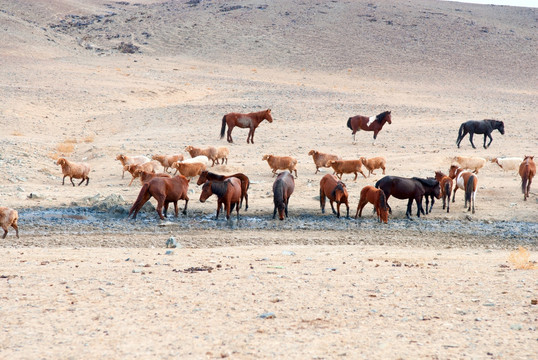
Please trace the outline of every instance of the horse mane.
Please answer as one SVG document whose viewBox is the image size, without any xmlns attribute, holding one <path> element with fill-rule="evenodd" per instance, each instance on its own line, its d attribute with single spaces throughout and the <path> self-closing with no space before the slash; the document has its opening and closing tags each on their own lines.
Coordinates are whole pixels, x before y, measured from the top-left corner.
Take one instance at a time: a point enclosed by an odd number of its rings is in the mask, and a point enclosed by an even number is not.
<svg viewBox="0 0 538 360">
<path fill-rule="evenodd" d="M 427 179 L 415 177 L 411 178 L 418 181 L 422 184 L 429 187 L 433 187 L 440 183 L 436 180 L 432 178 L 427 178 Z"/>
<path fill-rule="evenodd" d="M 381 113 L 376 116 L 376 121 L 380 123 L 382 123 L 382 122 L 386 116 L 391 112 L 389 111 L 385 111 Z"/>
<path fill-rule="evenodd" d="M 227 190 L 227 186 L 230 181 L 231 180 L 226 180 L 224 181 L 215 181 L 211 182 L 211 191 L 220 198 L 221 197 L 225 194 Z"/>
<path fill-rule="evenodd" d="M 224 179 L 224 175 L 221 175 L 207 171 L 207 178 L 213 180 L 223 181 Z"/>
<path fill-rule="evenodd" d="M 345 185 L 342 181 L 338 181 L 337 184 L 333 190 L 331 194 L 331 195 L 334 199 L 336 196 L 336 190 L 344 191 Z"/>
</svg>

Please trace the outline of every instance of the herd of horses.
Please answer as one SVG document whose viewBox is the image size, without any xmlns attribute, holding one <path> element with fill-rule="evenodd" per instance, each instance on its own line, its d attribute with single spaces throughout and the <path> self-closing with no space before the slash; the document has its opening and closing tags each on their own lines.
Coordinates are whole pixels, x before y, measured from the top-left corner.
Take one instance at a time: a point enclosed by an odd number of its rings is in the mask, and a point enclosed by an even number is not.
<svg viewBox="0 0 538 360">
<path fill-rule="evenodd" d="M 465 207 L 474 214 L 478 177 L 468 170 L 452 165 L 447 176 L 440 172 L 435 172 L 435 177 L 427 178 L 408 178 L 387 175 L 376 182 L 375 186 L 365 186 L 361 191 L 355 218 L 362 216 L 363 208 L 369 203 L 373 204 L 379 221 L 388 223 L 388 215 L 393 211 L 387 201 L 392 196 L 398 199 L 407 199 L 406 217 L 411 218 L 413 201 L 417 206 L 417 217 L 431 212 L 435 199 L 443 199 L 443 210 L 450 211 L 450 198 L 454 203 L 456 190 L 461 189 L 465 192 Z M 250 184 L 249 177 L 242 173 L 225 176 L 203 170 L 197 181 L 197 185 L 203 185 L 199 200 L 204 203 L 212 194 L 217 196 L 217 220 L 223 206 L 228 220 L 235 209 L 239 220 L 239 211 L 245 201 L 245 210 L 248 210 L 248 191 Z M 189 199 L 187 195 L 189 180 L 181 175 L 172 178 L 156 177 L 142 186 L 139 195 L 129 211 L 129 217 L 136 218 L 137 214 L 144 204 L 153 196 L 157 202 L 156 211 L 161 219 L 165 219 L 170 202 L 174 204 L 176 217 L 179 212 L 177 203 L 180 199 L 186 201 L 182 214 L 186 214 Z M 349 217 L 349 195 L 345 184 L 335 174 L 326 174 L 320 181 L 320 203 L 321 213 L 325 212 L 326 199 L 328 199 L 333 213 L 340 218 L 340 208 L 343 203 L 346 207 L 346 217 Z M 227 114 L 222 118 L 221 139 L 228 125 L 227 142 L 233 142 L 231 134 L 234 127 L 249 128 L 247 143 L 254 143 L 253 139 L 255 130 L 264 119 L 272 123 L 271 109 L 248 114 L 234 113 Z M 278 213 L 280 221 L 288 216 L 288 206 L 289 200 L 295 189 L 295 180 L 289 171 L 280 172 L 273 184 L 273 220 Z M 504 135 L 504 125 L 502 121 L 488 120 L 470 121 L 461 124 L 457 140 L 458 148 L 465 135 L 469 132 L 471 144 L 474 148 L 473 134 L 484 134 L 484 148 L 488 148 L 492 141 L 491 132 L 496 129 Z M 360 115 L 348 118 L 347 125 L 352 131 L 353 143 L 358 130 L 373 131 L 375 139 L 385 123 L 391 124 L 391 111 L 385 111 L 376 116 L 368 117 Z M 528 197 L 531 181 L 537 170 L 532 157 L 526 157 L 520 171 L 524 201 Z M 426 208 L 421 204 L 425 198 Z M 486 138 L 491 139 L 486 146 Z"/>
</svg>

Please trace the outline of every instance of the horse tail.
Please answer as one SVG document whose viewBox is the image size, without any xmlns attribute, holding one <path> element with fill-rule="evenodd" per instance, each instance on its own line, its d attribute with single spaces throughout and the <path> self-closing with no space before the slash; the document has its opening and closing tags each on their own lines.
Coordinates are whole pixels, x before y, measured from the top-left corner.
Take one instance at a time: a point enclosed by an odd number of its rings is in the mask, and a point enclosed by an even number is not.
<svg viewBox="0 0 538 360">
<path fill-rule="evenodd" d="M 446 195 L 450 195 L 451 191 L 450 186 L 450 182 L 448 181 L 446 181 L 444 187 L 445 196 Z"/>
<path fill-rule="evenodd" d="M 475 175 L 471 175 L 468 179 L 465 188 L 465 202 L 469 201 L 469 204 L 471 201 L 472 194 L 474 190 Z"/>
<path fill-rule="evenodd" d="M 456 139 L 456 144 L 463 136 L 464 127 L 465 123 L 462 123 L 459 129 L 457 141 Z"/>
<path fill-rule="evenodd" d="M 140 210 L 140 209 L 143 205 L 143 200 L 144 196 L 148 191 L 149 187 L 149 183 L 145 183 L 142 187 L 136 200 L 132 206 L 129 212 L 128 217 L 129 217 L 134 213 Z"/>
<path fill-rule="evenodd" d="M 523 169 L 523 173 L 521 174 L 522 182 L 522 193 L 525 194 L 526 194 L 526 190 L 529 174 L 529 167 L 527 164 Z"/>
<path fill-rule="evenodd" d="M 353 130 L 351 123 L 352 118 L 350 117 L 347 122 L 347 127 L 352 130 Z"/>
<path fill-rule="evenodd" d="M 274 203 L 277 208 L 282 209 L 284 206 L 283 184 L 283 183 L 284 182 L 280 179 L 275 183 L 274 194 Z"/>
<path fill-rule="evenodd" d="M 380 190 L 379 193 L 379 205 L 382 210 L 387 210 L 387 207 L 386 198 L 385 194 L 383 190 Z"/>
<path fill-rule="evenodd" d="M 223 138 L 225 134 L 226 122 L 226 115 L 224 115 L 222 119 L 222 125 L 220 135 L 221 140 Z"/>
</svg>

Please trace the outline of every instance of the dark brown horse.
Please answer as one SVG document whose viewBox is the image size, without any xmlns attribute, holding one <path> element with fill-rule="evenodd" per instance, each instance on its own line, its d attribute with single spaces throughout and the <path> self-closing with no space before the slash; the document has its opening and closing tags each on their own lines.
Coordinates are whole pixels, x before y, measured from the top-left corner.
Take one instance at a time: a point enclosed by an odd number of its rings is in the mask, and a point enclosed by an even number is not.
<svg viewBox="0 0 538 360">
<path fill-rule="evenodd" d="M 386 111 L 373 117 L 368 117 L 360 115 L 355 116 L 348 119 L 347 123 L 347 127 L 352 130 L 353 140 L 354 145 L 355 143 L 355 136 L 356 132 L 361 130 L 370 131 L 374 131 L 374 144 L 377 137 L 377 135 L 380 131 L 385 123 L 387 122 L 391 124 L 391 111 Z"/>
<path fill-rule="evenodd" d="M 130 210 L 128 217 L 132 214 L 132 218 L 136 219 L 137 214 L 144 204 L 153 196 L 157 201 L 157 205 L 156 210 L 161 220 L 165 219 L 170 201 L 174 204 L 175 214 L 176 218 L 178 215 L 178 200 L 185 200 L 185 206 L 182 213 L 185 215 L 187 211 L 187 206 L 189 199 L 187 195 L 189 180 L 180 174 L 172 178 L 162 177 L 156 177 L 143 185 L 137 198 Z M 164 217 L 163 214 L 163 205 L 164 207 Z"/>
<path fill-rule="evenodd" d="M 399 199 L 408 199 L 406 214 L 407 218 L 410 219 L 412 203 L 415 199 L 417 206 L 417 216 L 420 217 L 420 213 L 424 213 L 422 206 L 422 199 L 425 193 L 424 187 L 420 181 L 414 179 L 395 176 L 386 176 L 376 182 L 375 187 L 382 190 L 385 194 L 390 214 L 392 209 L 388 203 L 389 196 L 393 196 Z"/>
<path fill-rule="evenodd" d="M 443 200 L 443 211 L 445 208 L 446 206 L 447 213 L 449 213 L 450 199 L 453 185 L 453 181 L 450 177 L 439 171 L 435 171 L 435 179 L 440 182 L 441 192 L 441 196 Z M 433 202 L 432 205 L 433 207 Z M 430 210 L 431 212 L 431 207 Z"/>
<path fill-rule="evenodd" d="M 340 205 L 343 203 L 347 206 L 347 213 L 346 217 L 349 218 L 349 213 L 348 194 L 347 190 L 346 185 L 335 176 L 330 174 L 326 174 L 320 181 L 320 206 L 323 214 L 325 211 L 325 207 L 326 197 L 329 199 L 333 214 L 335 214 L 340 218 Z M 336 212 L 333 205 L 333 201 L 337 203 L 337 210 Z"/>
<path fill-rule="evenodd" d="M 536 174 L 536 165 L 533 160 L 534 156 L 525 156 L 523 162 L 520 164 L 519 173 L 522 179 L 522 191 L 524 195 L 524 201 L 526 201 L 529 196 L 530 188 L 533 178 Z"/>
<path fill-rule="evenodd" d="M 248 210 L 248 192 L 250 181 L 248 177 L 242 173 L 238 173 L 228 176 L 220 175 L 210 172 L 206 171 L 202 171 L 197 181 L 197 185 L 203 185 L 206 181 L 211 180 L 223 181 L 231 177 L 238 178 L 241 182 L 241 198 L 240 209 L 242 206 L 243 200 L 245 200 L 245 211 Z"/>
<path fill-rule="evenodd" d="M 223 116 L 220 136 L 221 140 L 224 137 L 226 125 L 228 125 L 227 140 L 229 143 L 233 143 L 233 140 L 231 134 L 232 131 L 235 126 L 242 128 L 250 128 L 249 133 L 247 137 L 247 143 L 251 143 L 254 144 L 253 139 L 255 130 L 264 119 L 271 123 L 273 122 L 270 109 L 268 109 L 263 111 L 245 114 L 239 113 L 229 113 Z"/>
<path fill-rule="evenodd" d="M 275 217 L 278 208 L 279 218 L 280 220 L 284 220 L 284 215 L 288 218 L 288 207 L 289 199 L 292 194 L 294 190 L 295 185 L 293 176 L 288 172 L 286 171 L 279 174 L 278 175 L 273 185 L 274 205 L 273 220 Z"/>
<path fill-rule="evenodd" d="M 455 202 L 455 193 L 458 188 L 465 191 L 465 207 L 467 207 L 467 203 L 469 203 L 468 211 L 472 211 L 473 215 L 475 212 L 475 202 L 477 187 L 478 180 L 477 176 L 472 173 L 461 168 L 455 165 L 451 165 L 449 172 L 449 177 L 454 180 L 456 184 L 453 191 L 452 202 Z"/>
<path fill-rule="evenodd" d="M 381 189 L 377 189 L 372 186 L 368 185 L 361 190 L 359 203 L 356 211 L 355 219 L 362 216 L 362 211 L 364 207 L 367 203 L 373 203 L 379 222 L 383 221 L 384 223 L 388 223 L 388 207 L 386 202 L 386 198 L 384 193 Z"/>
<path fill-rule="evenodd" d="M 237 215 L 237 219 L 239 219 L 239 212 L 241 196 L 241 181 L 237 178 L 231 177 L 223 181 L 208 180 L 203 186 L 200 198 L 200 202 L 205 202 L 211 195 L 215 194 L 218 197 L 216 218 L 218 219 L 222 204 L 224 204 L 227 220 L 229 220 L 231 211 L 236 207 Z"/>
</svg>

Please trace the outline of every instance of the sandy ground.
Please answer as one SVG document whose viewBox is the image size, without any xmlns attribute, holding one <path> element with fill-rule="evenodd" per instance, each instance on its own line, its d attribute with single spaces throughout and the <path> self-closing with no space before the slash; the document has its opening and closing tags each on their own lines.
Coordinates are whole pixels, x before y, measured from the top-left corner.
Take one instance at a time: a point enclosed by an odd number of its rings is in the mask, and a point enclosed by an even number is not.
<svg viewBox="0 0 538 360">
<path fill-rule="evenodd" d="M 448 214 L 436 203 L 431 214 L 413 221 L 405 220 L 405 201 L 389 199 L 393 212 L 387 225 L 376 224 L 368 205 L 361 220 L 340 220 L 319 211 L 319 180 L 328 170 L 316 175 L 309 149 L 338 154 L 345 158 L 385 156 L 388 175 L 432 177 L 435 170 L 447 171 L 455 155 L 492 157 L 537 154 L 536 110 L 538 103 L 536 9 L 470 5 L 434 1 L 275 2 L 120 2 L 60 0 L 51 2 L 1 1 L 0 108 L 0 205 L 20 210 L 20 240 L 11 233 L 0 244 L 0 319 L 0 358 L 221 358 L 535 358 L 537 341 L 536 270 L 516 270 L 507 258 L 520 244 L 531 250 L 531 261 L 536 262 L 538 201 L 535 186 L 524 203 L 518 174 L 488 163 L 480 172 L 475 215 L 465 211 L 461 191 Z M 141 186 L 121 177 L 121 167 L 115 156 L 183 153 L 186 145 L 230 147 L 229 164 L 210 168 L 219 173 L 243 172 L 251 178 L 250 207 L 242 222 L 214 222 L 216 199 L 198 203 L 200 189 L 191 180 L 189 214 L 160 223 L 153 212 L 144 214 L 135 223 L 113 213 L 102 225 L 87 207 L 121 194 L 113 204 L 128 210 Z M 295 156 L 299 161 L 295 192 L 290 201 L 290 219 L 282 224 L 272 220 L 272 175 L 263 154 Z M 223 114 L 271 109 L 274 123 L 263 122 L 256 131 L 254 145 L 246 144 L 247 130 L 234 129 L 232 145 L 218 138 Z M 458 126 L 467 119 L 503 119 L 507 134 L 495 131 L 490 149 L 481 148 L 482 138 L 475 137 L 476 151 L 465 137 L 459 150 L 455 144 Z M 345 122 L 352 115 L 372 116 L 391 109 L 393 123 L 384 127 L 373 146 L 371 133 L 359 132 L 355 146 Z M 61 170 L 54 162 L 60 155 L 92 166 L 90 186 L 61 186 Z M 350 213 L 354 216 L 361 188 L 382 178 L 380 171 L 368 178 L 343 176 L 350 195 Z M 166 256 L 165 241 L 173 235 L 182 246 Z M 121 53 L 121 42 L 139 47 L 133 54 Z M 186 269 L 209 266 L 213 271 L 182 272 Z"/>
</svg>

